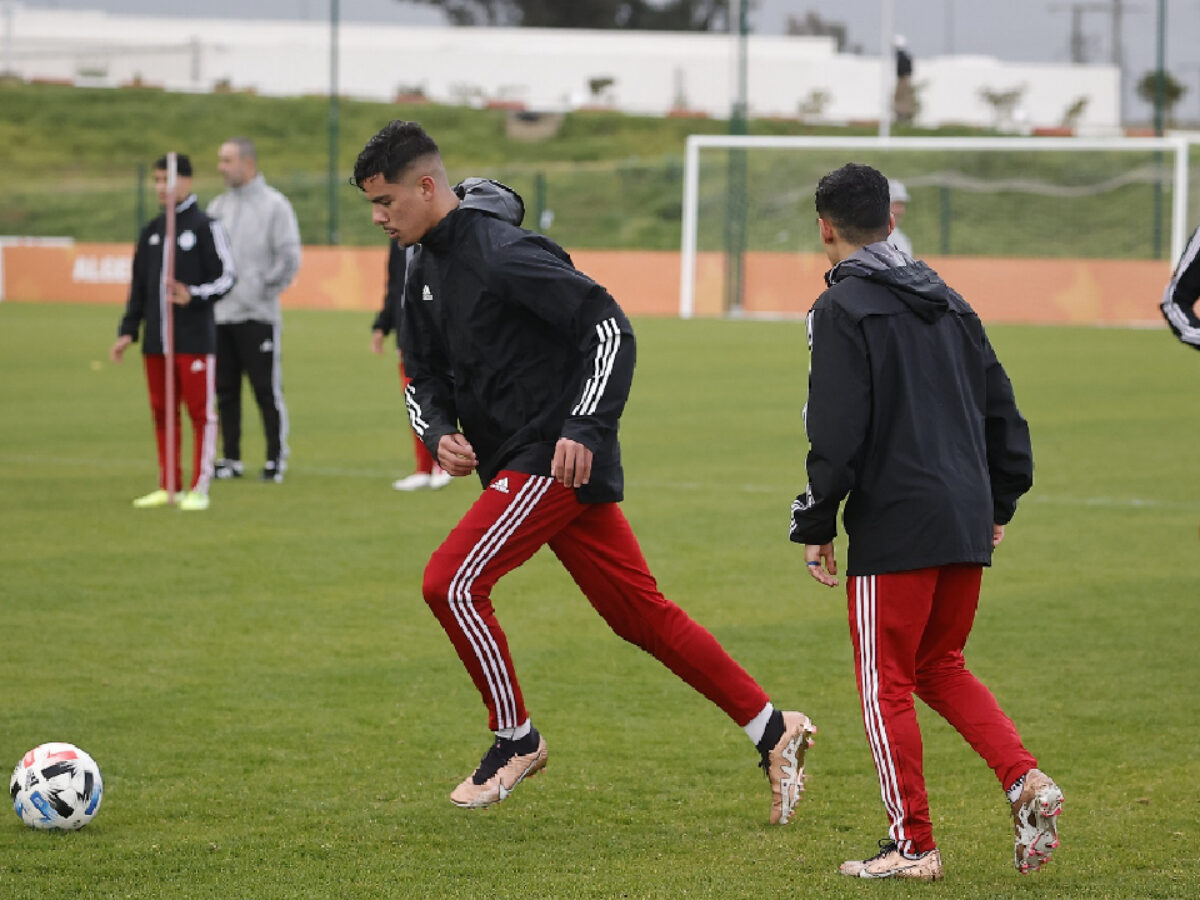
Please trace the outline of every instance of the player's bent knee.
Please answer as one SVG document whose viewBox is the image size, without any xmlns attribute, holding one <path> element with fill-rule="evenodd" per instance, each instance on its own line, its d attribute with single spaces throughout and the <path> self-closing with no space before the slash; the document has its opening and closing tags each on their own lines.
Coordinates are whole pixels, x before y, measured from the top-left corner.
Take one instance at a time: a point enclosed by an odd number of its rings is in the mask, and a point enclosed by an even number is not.
<svg viewBox="0 0 1200 900">
<path fill-rule="evenodd" d="M 448 606 L 453 576 L 441 568 L 430 565 L 425 570 L 422 585 L 422 591 L 425 602 L 434 610 Z"/>
</svg>

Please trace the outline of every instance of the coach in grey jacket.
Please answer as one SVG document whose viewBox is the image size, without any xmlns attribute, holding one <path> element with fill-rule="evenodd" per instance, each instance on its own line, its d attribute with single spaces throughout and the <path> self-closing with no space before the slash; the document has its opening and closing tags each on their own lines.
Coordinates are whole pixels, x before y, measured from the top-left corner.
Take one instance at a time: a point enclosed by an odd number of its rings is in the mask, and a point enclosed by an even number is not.
<svg viewBox="0 0 1200 900">
<path fill-rule="evenodd" d="M 288 417 L 282 389 L 280 354 L 281 317 L 279 295 L 293 280 L 301 263 L 301 244 L 296 216 L 286 196 L 268 185 L 257 167 L 255 144 L 245 137 L 234 137 L 221 145 L 217 166 L 229 189 L 209 203 L 208 214 L 221 222 L 228 233 L 239 275 L 236 287 L 214 307 L 218 333 L 216 389 L 224 454 L 216 465 L 217 478 L 241 477 L 243 470 L 241 459 L 241 390 L 243 373 L 249 378 L 263 422 L 266 441 L 266 460 L 261 477 L 263 481 L 281 482 L 288 458 Z"/>
</svg>

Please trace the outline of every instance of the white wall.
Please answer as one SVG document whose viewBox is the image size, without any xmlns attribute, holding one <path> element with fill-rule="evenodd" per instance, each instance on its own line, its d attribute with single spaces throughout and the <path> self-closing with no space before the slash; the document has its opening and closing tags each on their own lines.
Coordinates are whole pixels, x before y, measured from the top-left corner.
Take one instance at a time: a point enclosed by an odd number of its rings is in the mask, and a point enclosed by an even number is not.
<svg viewBox="0 0 1200 900">
<path fill-rule="evenodd" d="M 601 100 L 625 112 L 660 115 L 670 111 L 681 93 L 688 108 L 721 118 L 729 115 L 735 82 L 735 39 L 727 35 L 530 29 L 473 29 L 344 24 L 340 28 L 339 90 L 343 95 L 390 101 L 400 86 L 420 86 L 431 100 L 449 102 L 519 101 L 534 110 L 557 110 L 591 101 L 588 79 L 610 76 L 615 82 Z M 113 86 L 135 78 L 176 90 L 205 91 L 221 80 L 269 95 L 324 94 L 329 89 L 329 31 L 326 23 L 162 18 L 27 9 L 17 5 L 0 25 L 0 67 L 28 78 L 53 78 Z M 1015 127 L 1058 126 L 1068 105 L 1081 95 L 1090 98 L 1080 128 L 1094 133 L 1117 129 L 1119 79 L 1114 67 L 1005 63 L 991 57 L 943 57 L 919 60 L 914 76 L 922 105 L 918 124 L 930 126 L 951 123 L 992 126 L 996 119 L 993 107 L 980 98 L 979 90 L 1025 86 Z M 831 123 L 878 120 L 882 79 L 878 57 L 837 54 L 831 38 L 752 36 L 748 40 L 748 87 L 750 115 L 792 117 L 815 90 L 828 95 L 826 106 L 807 120 Z"/>
</svg>

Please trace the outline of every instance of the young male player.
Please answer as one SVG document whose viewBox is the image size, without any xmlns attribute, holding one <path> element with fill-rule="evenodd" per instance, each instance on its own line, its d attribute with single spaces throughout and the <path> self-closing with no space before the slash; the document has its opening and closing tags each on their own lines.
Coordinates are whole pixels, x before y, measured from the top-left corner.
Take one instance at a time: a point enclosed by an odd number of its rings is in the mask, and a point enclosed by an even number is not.
<svg viewBox="0 0 1200 900">
<path fill-rule="evenodd" d="M 1056 823 L 1063 797 L 1058 787 L 1043 773 L 988 689 L 966 668 L 963 653 L 977 607 L 982 571 L 1032 480 L 1033 464 L 1028 429 L 1016 406 L 1011 385 L 971 307 L 930 268 L 895 249 L 886 239 L 893 225 L 887 178 L 871 167 L 851 163 L 821 178 L 815 193 L 820 233 L 832 268 L 826 276 L 828 287 L 809 313 L 810 375 L 805 421 L 810 447 L 807 459 L 808 487 L 793 503 L 790 540 L 804 544 L 808 572 L 823 585 L 837 585 L 834 541 L 838 508 L 845 498 L 849 621 L 864 722 L 891 828 L 876 857 L 845 862 L 841 873 L 866 878 L 941 879 L 944 870 L 933 834 L 924 782 L 921 737 L 912 698 L 914 693 L 952 724 L 993 769 L 1009 801 L 1015 832 L 1015 865 L 1022 873 L 1039 868 L 1058 845 Z"/>
<path fill-rule="evenodd" d="M 180 486 L 180 422 L 174 417 L 174 460 L 166 459 L 167 412 L 166 377 L 175 379 L 175 396 L 185 404 L 192 424 L 193 467 L 189 490 L 178 497 L 179 509 L 193 511 L 209 508 L 208 486 L 213 472 L 217 421 L 213 406 L 214 358 L 217 337 L 212 303 L 230 290 L 236 280 L 233 261 L 225 231 L 199 208 L 196 195 L 191 192 L 192 167 L 188 156 L 177 155 L 177 178 L 175 220 L 174 280 L 165 282 L 163 265 L 166 248 L 166 211 L 144 226 L 135 249 L 128 303 L 109 356 L 118 363 L 145 323 L 142 347 L 158 451 L 159 488 L 133 501 L 135 508 L 166 506 L 172 500 L 167 491 L 167 465 L 175 467 L 175 485 Z M 174 372 L 165 371 L 166 302 L 173 304 Z M 158 158 L 153 169 L 159 203 L 167 206 L 167 157 Z"/>
<path fill-rule="evenodd" d="M 485 490 L 430 559 L 424 575 L 423 596 L 446 631 L 486 705 L 495 740 L 475 771 L 449 797 L 461 807 L 483 807 L 504 800 L 522 779 L 546 766 L 547 743 L 532 725 L 503 632 L 492 609 L 491 591 L 498 579 L 548 544 L 610 627 L 622 637 L 648 651 L 742 726 L 758 749 L 772 789 L 771 823 L 786 824 L 803 788 L 805 754 L 815 728 L 803 713 L 776 711 L 764 691 L 722 648 L 715 638 L 660 593 L 619 505 L 624 487 L 617 432 L 634 371 L 634 337 L 627 318 L 605 289 L 575 269 L 566 253 L 553 242 L 485 210 L 468 208 L 450 186 L 437 145 L 417 123 L 392 121 L 368 142 L 356 161 L 353 178 L 372 204 L 374 222 L 403 245 L 420 244 L 409 271 L 401 343 L 410 383 L 405 395 L 412 425 L 441 464 L 453 477 L 477 473 Z"/>
</svg>

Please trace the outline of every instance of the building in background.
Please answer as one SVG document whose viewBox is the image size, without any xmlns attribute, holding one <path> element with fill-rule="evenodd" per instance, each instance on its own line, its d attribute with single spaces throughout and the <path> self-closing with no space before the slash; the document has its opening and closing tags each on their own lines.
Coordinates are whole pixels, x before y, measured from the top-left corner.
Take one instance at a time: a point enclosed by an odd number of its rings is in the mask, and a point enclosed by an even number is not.
<svg viewBox="0 0 1200 900">
<path fill-rule="evenodd" d="M 341 23 L 338 86 L 343 96 L 388 101 L 404 95 L 449 104 L 489 105 L 543 112 L 598 106 L 634 114 L 728 116 L 734 98 L 735 39 L 723 34 L 489 28 L 481 29 Z M 160 18 L 58 10 L 36 10 L 9 5 L 0 27 L 0 69 L 27 80 L 45 79 L 101 88 L 138 83 L 179 91 L 248 90 L 268 95 L 320 94 L 329 92 L 329 27 L 324 22 Z M 924 58 L 913 82 L 916 106 L 913 124 L 922 127 L 964 125 L 1018 132 L 1069 127 L 1074 133 L 1100 135 L 1119 132 L 1120 75 L 1113 65 L 1004 62 L 993 57 L 954 55 Z M 815 124 L 867 123 L 878 119 L 881 58 L 838 52 L 834 37 L 750 35 L 748 39 L 749 115 L 794 118 Z"/>
</svg>

